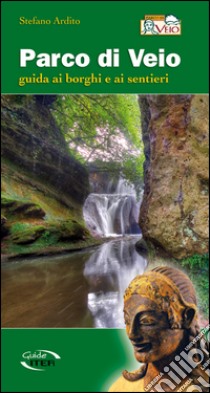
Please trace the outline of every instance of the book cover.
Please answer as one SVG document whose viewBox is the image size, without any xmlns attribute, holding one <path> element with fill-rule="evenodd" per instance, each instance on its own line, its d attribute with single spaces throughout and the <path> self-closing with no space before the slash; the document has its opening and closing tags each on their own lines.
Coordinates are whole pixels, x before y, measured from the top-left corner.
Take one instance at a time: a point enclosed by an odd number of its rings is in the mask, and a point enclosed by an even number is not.
<svg viewBox="0 0 210 393">
<path fill-rule="evenodd" d="M 2 1 L 2 97 L 1 161 L 2 169 L 1 230 L 2 276 L 2 392 L 147 391 L 208 391 L 209 286 L 208 243 L 208 162 L 209 158 L 208 141 L 208 2 L 122 1 L 63 1 L 45 2 Z"/>
</svg>

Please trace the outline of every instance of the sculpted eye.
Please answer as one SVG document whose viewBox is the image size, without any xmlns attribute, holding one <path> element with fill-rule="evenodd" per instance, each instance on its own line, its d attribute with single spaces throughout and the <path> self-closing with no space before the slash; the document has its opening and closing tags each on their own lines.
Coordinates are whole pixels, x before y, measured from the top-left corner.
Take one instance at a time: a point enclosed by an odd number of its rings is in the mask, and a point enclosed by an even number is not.
<svg viewBox="0 0 210 393">
<path fill-rule="evenodd" d="M 148 318 L 144 318 L 140 319 L 142 318 L 139 319 L 139 323 L 144 326 L 155 326 L 157 323 L 157 321 L 152 318 L 146 317 Z"/>
</svg>

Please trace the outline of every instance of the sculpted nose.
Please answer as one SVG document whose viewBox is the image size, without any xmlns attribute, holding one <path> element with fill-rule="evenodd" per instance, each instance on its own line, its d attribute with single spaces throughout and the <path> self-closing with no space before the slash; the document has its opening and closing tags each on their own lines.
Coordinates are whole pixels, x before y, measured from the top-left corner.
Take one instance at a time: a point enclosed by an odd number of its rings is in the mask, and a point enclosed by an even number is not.
<svg viewBox="0 0 210 393">
<path fill-rule="evenodd" d="M 136 341 L 141 342 L 143 339 L 142 335 L 141 330 L 138 324 L 135 323 L 135 320 L 134 320 L 131 325 L 128 333 L 128 336 L 131 341 Z"/>
</svg>

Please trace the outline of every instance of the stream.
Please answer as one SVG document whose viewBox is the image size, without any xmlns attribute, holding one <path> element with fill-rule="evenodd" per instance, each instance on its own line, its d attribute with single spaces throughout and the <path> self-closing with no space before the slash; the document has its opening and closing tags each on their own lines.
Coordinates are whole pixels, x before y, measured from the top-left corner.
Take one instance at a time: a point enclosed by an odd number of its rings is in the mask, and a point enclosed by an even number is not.
<svg viewBox="0 0 210 393">
<path fill-rule="evenodd" d="M 38 327 L 42 328 L 55 327 L 68 327 L 86 328 L 90 327 L 105 328 L 124 327 L 123 314 L 123 293 L 130 281 L 138 274 L 142 274 L 146 268 L 147 262 L 135 249 L 134 245 L 139 238 L 135 236 L 129 236 L 122 238 L 116 238 L 94 249 L 53 257 L 42 257 L 34 259 L 27 258 L 2 264 L 2 327 Z"/>
<path fill-rule="evenodd" d="M 127 184 L 124 179 L 119 179 L 114 188 L 110 181 L 107 188 L 100 193 L 91 192 L 84 203 L 83 212 L 85 223 L 94 237 L 114 239 L 107 241 L 99 247 L 54 257 L 47 257 L 32 259 L 28 258 L 3 264 L 2 269 L 2 321 L 4 327 L 73 327 L 117 328 L 124 327 L 123 312 L 123 297 L 125 289 L 135 276 L 143 273 L 146 268 L 147 262 L 135 249 L 135 243 L 141 238 L 141 232 L 138 224 L 138 220 L 141 198 L 137 198 L 134 186 Z"/>
</svg>

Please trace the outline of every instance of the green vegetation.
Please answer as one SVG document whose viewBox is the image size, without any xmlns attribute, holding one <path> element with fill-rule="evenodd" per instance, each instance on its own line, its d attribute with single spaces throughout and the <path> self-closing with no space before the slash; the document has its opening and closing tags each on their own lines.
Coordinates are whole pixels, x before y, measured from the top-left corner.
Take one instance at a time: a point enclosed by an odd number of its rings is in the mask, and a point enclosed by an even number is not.
<svg viewBox="0 0 210 393">
<path fill-rule="evenodd" d="M 25 224 L 25 229 L 22 223 L 22 225 L 23 229 L 21 231 L 21 224 L 17 222 L 16 226 L 19 225 L 19 229 L 14 233 L 13 225 L 10 232 L 13 233 L 11 237 L 12 242 L 16 244 L 30 244 L 37 240 L 45 230 L 45 227 L 41 225 L 29 225 Z"/>
<path fill-rule="evenodd" d="M 140 113 L 137 101 L 137 97 L 134 95 L 66 95 L 58 97 L 54 106 L 53 113 L 64 135 L 67 142 L 73 142 L 81 144 L 85 144 L 91 148 L 103 149 L 108 144 L 110 139 L 113 135 L 117 135 L 117 129 L 119 129 L 129 137 L 136 147 L 141 147 L 141 140 L 139 131 L 140 127 Z M 103 143 L 98 143 L 95 139 L 97 136 L 97 127 L 104 128 L 106 132 L 104 136 Z"/>
<path fill-rule="evenodd" d="M 209 295 L 208 297 L 209 291 L 209 254 L 199 255 L 196 254 L 181 261 L 181 264 L 187 271 L 196 288 L 196 292 L 198 297 L 198 305 L 200 309 L 206 317 L 208 317 L 209 303 Z"/>
<path fill-rule="evenodd" d="M 11 234 L 14 235 L 18 233 L 24 232 L 26 230 L 30 228 L 30 224 L 28 223 L 17 222 L 15 223 L 11 226 Z"/>
<path fill-rule="evenodd" d="M 120 173 L 131 182 L 136 183 L 143 175 L 143 160 L 144 162 L 143 148 L 140 129 L 140 112 L 136 95 L 123 95 L 67 95 L 59 96 L 55 102 L 52 111 L 57 123 L 63 134 L 71 152 L 79 161 L 85 164 L 91 161 L 98 161 L 109 162 L 115 168 L 116 161 L 120 164 Z"/>
<path fill-rule="evenodd" d="M 143 167 L 144 157 L 142 153 L 141 155 L 137 156 L 138 157 L 132 156 L 128 157 L 123 163 L 122 170 L 122 175 L 132 183 L 136 186 L 137 195 L 142 189 L 143 175 Z"/>
<path fill-rule="evenodd" d="M 192 256 L 184 259 L 181 261 L 183 267 L 186 267 L 190 269 L 190 271 L 195 272 L 198 270 L 203 269 L 208 271 L 209 255 L 209 254 L 200 255 L 196 254 Z"/>
<path fill-rule="evenodd" d="M 168 266 L 175 267 L 184 271 L 188 276 L 191 280 L 196 290 L 196 296 L 197 294 L 199 312 L 207 319 L 209 318 L 209 254 L 205 254 L 201 255 L 195 254 L 193 256 L 180 260 L 173 258 L 169 258 L 165 255 L 161 255 L 160 250 L 159 251 L 155 248 L 151 244 L 147 242 L 148 250 L 148 254 L 147 258 L 149 263 L 149 269 L 151 270 L 158 266 Z"/>
<path fill-rule="evenodd" d="M 2 192 L 1 195 L 1 204 L 2 208 L 6 207 L 10 207 L 19 202 L 23 203 L 27 203 L 29 201 L 25 198 L 23 198 L 17 195 L 13 198 L 13 196 L 9 196 L 4 192 Z"/>
<path fill-rule="evenodd" d="M 8 176 L 8 178 L 2 177 L 2 254 L 11 258 L 23 255 L 43 255 L 54 254 L 66 251 L 89 247 L 101 243 L 97 239 L 92 239 L 84 224 L 81 214 L 81 207 L 69 198 L 68 200 L 70 208 L 59 201 L 50 194 L 51 188 L 47 185 L 42 185 L 42 189 L 33 186 L 27 179 L 25 172 L 22 171 L 21 178 L 17 183 L 16 177 Z M 15 169 L 11 164 L 7 166 L 7 170 L 11 169 L 11 173 L 15 173 Z"/>
<path fill-rule="evenodd" d="M 9 225 L 10 237 L 6 238 L 4 244 L 4 252 L 13 257 L 24 255 L 40 255 L 51 254 L 69 250 L 84 248 L 97 244 L 101 244 L 101 240 L 92 239 L 85 226 L 74 221 L 60 221 L 44 222 L 44 220 L 42 225 L 36 225 L 32 223 L 22 222 L 16 222 Z"/>
</svg>

